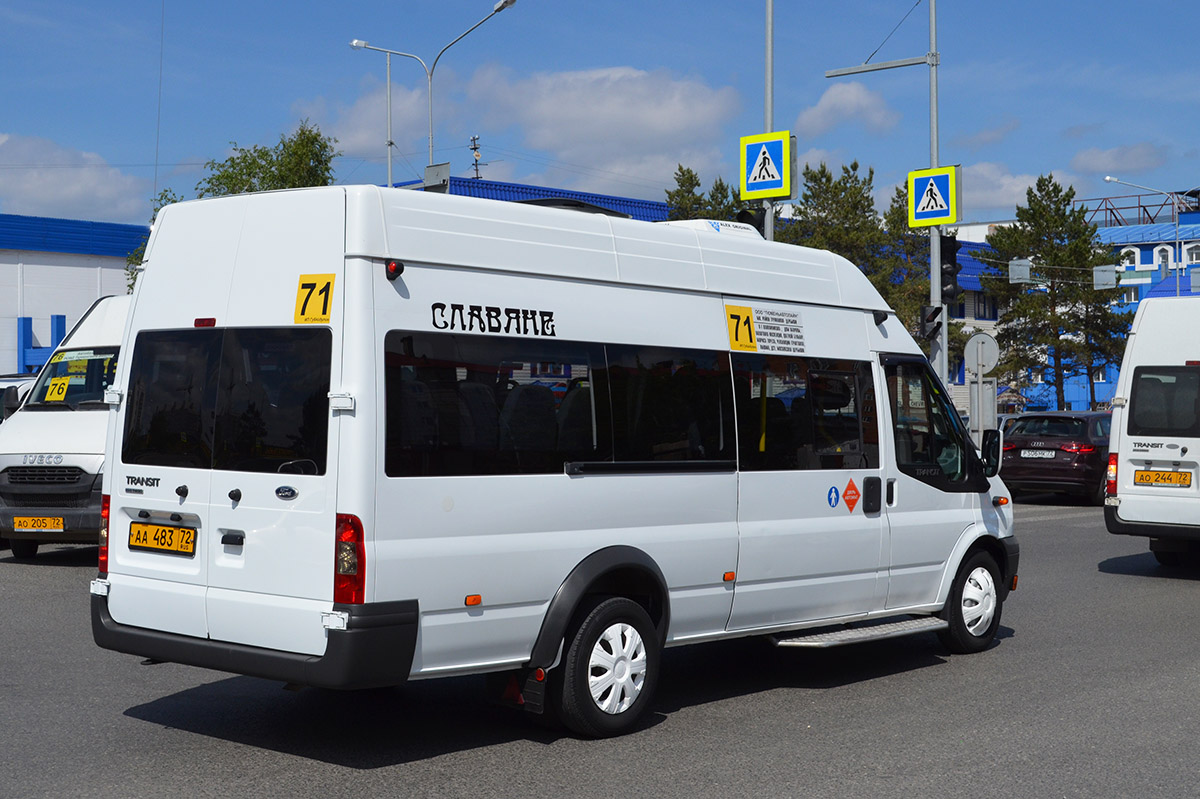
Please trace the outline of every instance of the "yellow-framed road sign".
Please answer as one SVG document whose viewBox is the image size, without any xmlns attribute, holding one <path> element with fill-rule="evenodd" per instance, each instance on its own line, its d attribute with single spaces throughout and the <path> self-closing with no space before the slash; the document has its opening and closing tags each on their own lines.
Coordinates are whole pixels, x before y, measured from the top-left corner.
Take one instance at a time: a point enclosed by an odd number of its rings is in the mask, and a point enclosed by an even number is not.
<svg viewBox="0 0 1200 799">
<path fill-rule="evenodd" d="M 740 137 L 740 199 L 744 201 L 767 199 L 791 199 L 794 195 L 795 151 L 794 140 L 789 131 L 779 131 L 770 133 Z"/>
<path fill-rule="evenodd" d="M 953 224 L 961 220 L 960 188 L 961 184 L 961 165 L 942 167 L 908 172 L 908 222 L 910 227 L 918 227 Z"/>
</svg>

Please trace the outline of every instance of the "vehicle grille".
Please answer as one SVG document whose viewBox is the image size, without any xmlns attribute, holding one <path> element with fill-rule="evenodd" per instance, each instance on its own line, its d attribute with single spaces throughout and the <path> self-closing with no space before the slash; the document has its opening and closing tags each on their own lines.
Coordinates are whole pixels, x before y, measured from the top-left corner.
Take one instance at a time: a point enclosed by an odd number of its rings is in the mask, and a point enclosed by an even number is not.
<svg viewBox="0 0 1200 799">
<path fill-rule="evenodd" d="M 3 504 L 13 508 L 85 508 L 89 506 L 90 492 L 83 494 L 45 494 L 23 495 L 3 495 Z"/>
<path fill-rule="evenodd" d="M 9 484 L 68 484 L 78 482 L 84 474 L 83 470 L 77 467 L 10 467 L 3 471 L 8 480 Z"/>
</svg>

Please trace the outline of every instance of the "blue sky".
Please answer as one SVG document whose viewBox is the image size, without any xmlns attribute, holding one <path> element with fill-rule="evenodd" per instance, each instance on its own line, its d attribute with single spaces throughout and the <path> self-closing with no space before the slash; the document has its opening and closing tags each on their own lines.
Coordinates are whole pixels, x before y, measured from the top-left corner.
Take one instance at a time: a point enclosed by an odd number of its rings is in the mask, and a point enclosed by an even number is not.
<svg viewBox="0 0 1200 799">
<path fill-rule="evenodd" d="M 130 0 L 49 3 L 0 1 L 0 212 L 145 224 L 156 184 L 191 198 L 206 161 L 228 157 L 231 143 L 271 145 L 305 118 L 339 140 L 338 183 L 386 181 L 385 56 L 348 47 L 352 38 L 433 60 L 437 51 L 491 11 L 492 0 L 309 2 Z M 470 135 L 479 135 L 486 178 L 662 200 L 678 163 L 697 170 L 706 188 L 717 175 L 736 184 L 738 137 L 763 132 L 765 2 L 519 0 L 448 50 L 434 72 L 435 161 L 449 161 L 454 175 L 471 175 Z M 940 0 L 938 23 L 941 164 L 962 164 L 964 222 L 1009 219 L 1038 174 L 1052 173 L 1084 199 L 1138 192 L 1102 182 L 1105 174 L 1161 189 L 1182 191 L 1200 185 L 1200 63 L 1194 54 L 1200 2 L 1053 2 Z M 774 129 L 795 132 L 801 162 L 873 166 L 880 209 L 909 170 L 929 167 L 929 78 L 923 65 L 827 80 L 824 71 L 861 64 L 884 42 L 872 62 L 923 56 L 928 51 L 929 0 L 845 0 L 836 3 L 777 0 L 775 7 Z M 426 77 L 416 60 L 392 57 L 393 168 L 396 181 L 417 178 L 427 160 Z"/>
</svg>

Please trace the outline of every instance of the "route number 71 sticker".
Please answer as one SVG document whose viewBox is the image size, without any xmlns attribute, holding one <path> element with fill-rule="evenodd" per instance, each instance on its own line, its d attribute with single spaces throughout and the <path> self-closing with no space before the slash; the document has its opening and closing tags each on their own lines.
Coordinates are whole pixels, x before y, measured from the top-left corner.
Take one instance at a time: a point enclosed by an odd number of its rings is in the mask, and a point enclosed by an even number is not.
<svg viewBox="0 0 1200 799">
<path fill-rule="evenodd" d="M 299 276 L 295 307 L 294 320 L 295 324 L 326 324 L 330 323 L 335 274 L 310 274 Z"/>
</svg>

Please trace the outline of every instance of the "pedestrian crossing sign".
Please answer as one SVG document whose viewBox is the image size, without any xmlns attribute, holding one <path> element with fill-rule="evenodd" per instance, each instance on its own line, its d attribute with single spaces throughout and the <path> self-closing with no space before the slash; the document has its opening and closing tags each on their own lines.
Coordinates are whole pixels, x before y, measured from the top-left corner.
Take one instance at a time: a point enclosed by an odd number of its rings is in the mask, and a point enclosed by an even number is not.
<svg viewBox="0 0 1200 799">
<path fill-rule="evenodd" d="M 789 199 L 794 196 L 795 148 L 794 140 L 789 131 L 780 131 L 771 133 L 748 136 L 740 138 L 740 199 L 744 201 L 763 199 Z"/>
<path fill-rule="evenodd" d="M 910 227 L 922 227 L 957 223 L 960 219 L 960 203 L 961 167 L 957 165 L 908 172 L 908 214 Z"/>
</svg>

